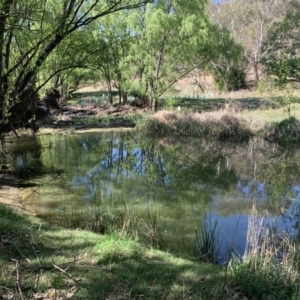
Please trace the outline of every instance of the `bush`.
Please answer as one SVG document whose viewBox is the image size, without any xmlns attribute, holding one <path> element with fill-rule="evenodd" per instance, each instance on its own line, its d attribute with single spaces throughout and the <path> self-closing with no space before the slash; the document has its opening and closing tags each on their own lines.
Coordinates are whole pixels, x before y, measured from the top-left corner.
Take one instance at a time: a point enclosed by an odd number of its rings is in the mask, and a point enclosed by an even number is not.
<svg viewBox="0 0 300 300">
<path fill-rule="evenodd" d="M 270 140 L 273 142 L 277 142 L 282 145 L 296 144 L 300 142 L 300 123 L 295 117 L 291 117 L 289 118 L 284 120 L 278 123 L 274 123 L 269 130 L 266 139 Z"/>
<path fill-rule="evenodd" d="M 224 72 L 223 72 L 219 70 L 214 73 L 214 79 L 216 83 L 219 90 L 228 91 L 235 91 L 245 87 L 246 86 L 245 82 L 246 78 L 246 73 L 242 70 L 236 67 L 231 67 L 228 71 Z"/>
</svg>

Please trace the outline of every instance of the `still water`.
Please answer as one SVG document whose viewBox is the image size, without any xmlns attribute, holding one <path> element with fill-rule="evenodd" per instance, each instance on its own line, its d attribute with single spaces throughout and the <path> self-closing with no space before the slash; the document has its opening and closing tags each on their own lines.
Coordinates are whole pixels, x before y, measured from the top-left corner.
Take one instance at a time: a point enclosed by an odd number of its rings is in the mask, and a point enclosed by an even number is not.
<svg viewBox="0 0 300 300">
<path fill-rule="evenodd" d="M 125 132 L 110 132 L 41 135 L 29 138 L 21 138 L 6 146 L 7 158 L 17 171 L 20 182 L 27 183 L 30 187 L 23 190 L 24 196 L 24 204 L 32 209 L 36 215 L 50 222 L 60 224 L 76 211 L 93 209 L 95 207 L 105 210 L 112 206 L 119 211 L 129 209 L 142 218 L 149 219 L 149 214 L 157 217 L 162 228 L 166 247 L 170 250 L 190 253 L 195 244 L 195 228 L 199 228 L 208 222 L 212 225 L 217 219 L 218 246 L 220 250 L 220 261 L 223 261 L 229 248 L 240 254 L 244 253 L 249 217 L 254 204 L 257 210 L 257 218 L 264 218 L 264 226 L 275 226 L 296 236 L 298 232 L 300 217 L 300 149 L 285 149 L 260 139 L 254 139 L 244 143 L 228 143 L 199 138 L 151 138 L 135 131 Z"/>
</svg>

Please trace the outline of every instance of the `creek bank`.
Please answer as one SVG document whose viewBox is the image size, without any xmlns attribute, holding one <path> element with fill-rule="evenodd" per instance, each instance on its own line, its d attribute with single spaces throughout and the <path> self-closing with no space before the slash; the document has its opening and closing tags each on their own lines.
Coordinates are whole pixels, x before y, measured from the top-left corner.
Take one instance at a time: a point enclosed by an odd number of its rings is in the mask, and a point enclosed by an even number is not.
<svg viewBox="0 0 300 300">
<path fill-rule="evenodd" d="M 26 207 L 22 202 L 22 193 L 13 175 L 8 173 L 9 172 L 3 172 L 1 173 L 0 174 L 0 203 L 1 203 L 8 207 L 21 213 L 28 214 L 32 214 L 31 210 Z"/>
</svg>

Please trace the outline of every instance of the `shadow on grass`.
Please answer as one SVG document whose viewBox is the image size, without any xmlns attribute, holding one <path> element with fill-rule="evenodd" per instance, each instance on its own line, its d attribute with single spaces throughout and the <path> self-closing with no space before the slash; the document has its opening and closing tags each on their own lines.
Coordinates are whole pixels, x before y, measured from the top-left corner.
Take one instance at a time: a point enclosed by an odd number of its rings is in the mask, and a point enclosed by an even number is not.
<svg viewBox="0 0 300 300">
<path fill-rule="evenodd" d="M 168 253 L 146 248 L 135 241 L 123 235 L 116 233 L 102 235 L 80 230 L 67 230 L 44 223 L 40 224 L 38 219 L 31 217 L 20 215 L 5 207 L 0 204 L 0 297 L 9 293 L 18 299 L 21 290 L 24 299 L 32 299 L 41 297 L 37 299 L 50 299 L 50 294 L 55 290 L 58 296 L 67 295 L 72 290 L 73 295 L 71 299 L 210 299 L 217 299 L 222 291 L 223 268 L 185 258 L 181 258 Z"/>
<path fill-rule="evenodd" d="M 94 299 L 99 299 L 104 295 L 110 299 L 211 299 L 215 299 L 221 295 L 222 289 L 222 279 L 221 268 L 200 262 L 193 262 L 186 259 L 175 258 L 173 255 L 164 253 L 148 255 L 146 252 L 143 256 L 139 255 L 135 255 L 124 257 L 121 255 L 111 255 L 99 260 L 97 264 L 107 269 L 101 276 L 95 272 L 91 277 L 88 288 Z"/>
</svg>

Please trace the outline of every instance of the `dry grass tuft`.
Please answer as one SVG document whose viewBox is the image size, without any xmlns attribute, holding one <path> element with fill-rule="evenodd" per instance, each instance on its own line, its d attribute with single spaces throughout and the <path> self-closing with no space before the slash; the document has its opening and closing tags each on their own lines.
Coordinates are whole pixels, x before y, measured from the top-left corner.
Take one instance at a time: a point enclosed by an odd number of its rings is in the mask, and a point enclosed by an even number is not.
<svg viewBox="0 0 300 300">
<path fill-rule="evenodd" d="M 170 111 L 162 110 L 151 116 L 139 127 L 139 129 L 151 132 L 162 134 L 186 135 L 194 136 L 209 135 L 221 139 L 229 138 L 238 140 L 245 139 L 252 135 L 250 128 L 250 123 L 239 113 L 229 108 L 220 111 L 201 113 L 196 113 L 188 112 L 178 113 Z"/>
<path fill-rule="evenodd" d="M 279 224 L 277 224 L 275 219 L 271 219 L 268 215 L 262 218 L 257 215 L 256 207 L 254 206 L 251 214 L 249 218 L 246 249 L 243 259 L 233 258 L 230 264 L 230 269 L 233 281 L 245 295 L 258 299 L 299 299 L 300 282 L 299 277 L 300 268 L 299 257 L 300 248 L 289 233 L 279 230 Z"/>
</svg>

